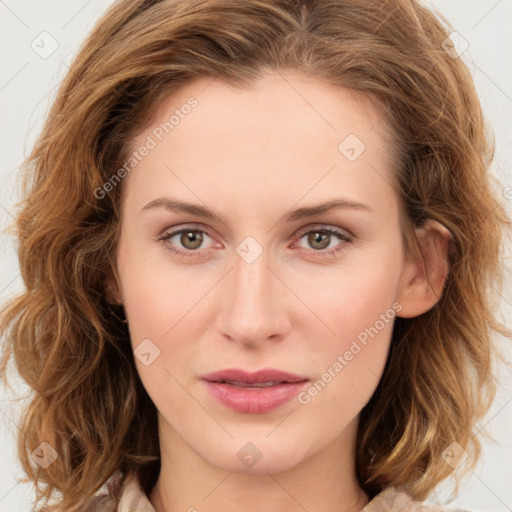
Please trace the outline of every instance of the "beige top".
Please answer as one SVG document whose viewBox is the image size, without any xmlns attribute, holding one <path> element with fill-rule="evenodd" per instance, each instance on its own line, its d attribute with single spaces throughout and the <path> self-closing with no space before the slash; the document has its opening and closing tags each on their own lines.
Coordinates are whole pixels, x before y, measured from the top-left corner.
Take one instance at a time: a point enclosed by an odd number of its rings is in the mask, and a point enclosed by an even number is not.
<svg viewBox="0 0 512 512">
<path fill-rule="evenodd" d="M 123 474 L 118 470 L 95 494 L 79 512 L 156 512 L 140 484 L 136 475 L 132 474 L 123 480 Z M 447 508 L 413 501 L 409 495 L 392 487 L 388 487 L 376 496 L 363 508 L 360 512 L 470 512 L 466 510 Z M 117 509 L 111 493 L 112 487 L 122 485 L 121 497 Z"/>
</svg>

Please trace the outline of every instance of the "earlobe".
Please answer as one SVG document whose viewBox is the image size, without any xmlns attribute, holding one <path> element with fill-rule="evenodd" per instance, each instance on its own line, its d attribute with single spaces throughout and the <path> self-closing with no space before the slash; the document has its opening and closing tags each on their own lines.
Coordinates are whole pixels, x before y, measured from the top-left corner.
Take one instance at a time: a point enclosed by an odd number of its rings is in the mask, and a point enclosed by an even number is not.
<svg viewBox="0 0 512 512">
<path fill-rule="evenodd" d="M 122 304 L 119 288 L 115 279 L 111 274 L 110 276 L 106 278 L 104 282 L 105 290 L 105 298 L 108 303 L 112 305 L 118 305 Z"/>
<path fill-rule="evenodd" d="M 397 317 L 410 318 L 418 316 L 432 308 L 440 300 L 449 272 L 448 256 L 450 251 L 450 247 L 453 242 L 453 236 L 445 226 L 432 219 L 428 219 L 421 227 L 415 229 L 420 250 L 413 260 L 405 263 L 399 290 L 398 299 L 402 307 Z"/>
</svg>

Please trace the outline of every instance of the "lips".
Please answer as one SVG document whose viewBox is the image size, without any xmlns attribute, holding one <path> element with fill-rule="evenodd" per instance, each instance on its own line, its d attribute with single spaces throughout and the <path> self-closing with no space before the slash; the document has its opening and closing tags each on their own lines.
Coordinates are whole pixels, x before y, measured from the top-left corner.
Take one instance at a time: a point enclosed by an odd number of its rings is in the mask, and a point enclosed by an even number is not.
<svg viewBox="0 0 512 512">
<path fill-rule="evenodd" d="M 257 386 L 264 387 L 285 383 L 295 383 L 307 381 L 307 377 L 302 376 L 275 369 L 264 369 L 251 373 L 238 369 L 227 369 L 208 374 L 201 377 L 205 380 L 210 382 L 225 383 L 231 384 L 236 386 L 245 387 Z"/>
<path fill-rule="evenodd" d="M 284 405 L 289 402 L 306 386 L 309 379 L 305 377 L 274 369 L 266 369 L 251 373 L 236 369 L 230 369 L 211 373 L 202 377 L 208 391 L 219 403 L 239 413 L 260 414 L 267 413 Z"/>
</svg>

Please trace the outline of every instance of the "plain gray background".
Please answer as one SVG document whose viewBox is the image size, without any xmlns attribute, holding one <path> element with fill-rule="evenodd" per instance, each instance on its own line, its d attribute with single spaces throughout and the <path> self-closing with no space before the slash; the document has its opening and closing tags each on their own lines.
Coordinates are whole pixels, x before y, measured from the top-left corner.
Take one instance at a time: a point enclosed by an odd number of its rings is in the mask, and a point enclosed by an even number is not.
<svg viewBox="0 0 512 512">
<path fill-rule="evenodd" d="M 0 29 L 2 63 L 0 81 L 1 122 L 0 127 L 0 229 L 4 230 L 13 220 L 13 205 L 18 199 L 16 172 L 18 165 L 28 155 L 57 87 L 78 48 L 95 22 L 113 1 L 109 0 L 0 0 Z M 512 0 L 438 0 L 425 3 L 446 16 L 458 34 L 453 37 L 457 51 L 467 48 L 460 56 L 468 65 L 474 77 L 486 116 L 494 129 L 496 140 L 496 158 L 492 171 L 502 182 L 499 192 L 512 216 L 512 71 L 510 61 L 512 53 Z M 464 507 L 474 511 L 499 512 L 512 511 L 512 441 L 512 375 L 510 369 L 502 368 L 500 374 L 500 388 L 492 409 L 480 426 L 483 431 L 478 435 L 484 443 L 484 453 L 477 469 L 465 479 L 458 498 L 449 503 L 450 507 Z M 18 481 L 23 475 L 15 457 L 15 436 L 18 430 L 17 421 L 23 400 L 14 403 L 13 398 L 28 391 L 19 380 L 15 395 L 2 389 L 0 393 L 0 512 L 23 512 L 32 510 L 33 487 Z M 0 236 L 0 303 L 22 290 L 13 241 L 3 232 Z M 502 296 L 500 319 L 512 328 L 512 296 L 507 285 Z M 451 490 L 451 481 L 447 480 L 431 496 L 429 501 L 446 504 Z M 494 436 L 497 444 L 492 444 L 483 437 L 484 430 Z M 512 352 L 506 340 L 498 340 L 509 356 Z"/>
</svg>

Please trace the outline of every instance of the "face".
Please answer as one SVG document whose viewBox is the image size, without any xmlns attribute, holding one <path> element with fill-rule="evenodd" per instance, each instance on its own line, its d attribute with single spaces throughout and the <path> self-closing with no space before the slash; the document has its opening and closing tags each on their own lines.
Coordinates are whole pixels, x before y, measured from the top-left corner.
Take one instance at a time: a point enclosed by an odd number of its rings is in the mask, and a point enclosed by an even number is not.
<svg viewBox="0 0 512 512">
<path fill-rule="evenodd" d="M 392 187 L 390 150 L 379 131 L 383 118 L 365 99 L 301 74 L 267 74 L 256 86 L 240 90 L 208 78 L 187 85 L 161 105 L 152 124 L 138 135 L 132 146 L 138 153 L 136 164 L 125 179 L 117 265 L 120 281 L 118 292 L 127 316 L 136 365 L 143 384 L 159 412 L 160 435 L 215 466 L 236 472 L 282 471 L 343 442 L 355 432 L 359 414 L 375 390 L 385 365 L 395 316 L 399 316 L 408 277 L 401 241 L 398 197 Z M 228 369 L 240 369 L 250 373 L 263 369 L 275 369 L 293 374 L 308 382 L 274 385 L 274 390 L 206 383 L 204 375 Z M 307 209 L 338 200 L 338 206 L 313 212 Z M 261 459 L 251 466 L 247 454 Z M 192 204 L 198 208 L 176 206 L 177 202 Z"/>
</svg>

